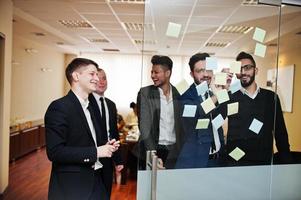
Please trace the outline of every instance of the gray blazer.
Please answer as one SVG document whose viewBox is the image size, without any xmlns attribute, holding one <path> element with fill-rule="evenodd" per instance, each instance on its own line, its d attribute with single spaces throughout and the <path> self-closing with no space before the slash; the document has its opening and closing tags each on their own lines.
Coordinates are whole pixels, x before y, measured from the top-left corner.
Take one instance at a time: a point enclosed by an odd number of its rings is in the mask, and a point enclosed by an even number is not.
<svg viewBox="0 0 301 200">
<path fill-rule="evenodd" d="M 146 154 L 145 153 L 146 150 L 156 150 L 158 145 L 159 139 L 159 134 L 160 124 L 159 126 L 160 118 L 160 96 L 158 88 L 153 85 L 141 88 L 138 94 L 137 101 L 138 114 L 139 128 L 141 135 L 139 139 L 141 150 L 140 148 L 140 153 Z M 183 133 L 181 123 L 181 117 L 183 109 L 182 110 L 182 105 L 179 99 L 180 95 L 176 88 L 172 85 L 172 89 L 174 112 L 175 127 L 176 137 L 176 146 L 179 151 L 183 140 L 182 137 Z"/>
</svg>

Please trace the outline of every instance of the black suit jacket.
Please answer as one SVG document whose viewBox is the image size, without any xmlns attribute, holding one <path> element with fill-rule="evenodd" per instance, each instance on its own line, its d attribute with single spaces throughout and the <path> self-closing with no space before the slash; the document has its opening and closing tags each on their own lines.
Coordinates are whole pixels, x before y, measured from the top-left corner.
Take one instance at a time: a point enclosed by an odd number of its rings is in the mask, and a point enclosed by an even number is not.
<svg viewBox="0 0 301 200">
<path fill-rule="evenodd" d="M 119 165 L 123 163 L 122 161 L 121 154 L 120 150 L 118 150 L 113 154 L 112 158 L 101 158 L 100 161 L 103 165 L 103 173 L 102 175 L 105 186 L 109 194 L 111 193 L 112 182 L 113 176 L 113 166 L 114 168 L 113 162 L 117 165 Z M 117 126 L 117 111 L 116 106 L 114 102 L 107 98 L 105 98 L 106 103 L 108 108 L 109 116 L 109 130 L 110 138 L 113 139 L 119 140 L 119 134 Z M 101 143 L 103 144 L 107 143 L 108 139 L 106 134 L 103 128 L 105 124 L 106 123 L 101 120 L 101 114 L 100 109 L 93 94 L 89 94 L 89 99 L 90 105 L 91 105 L 101 129 Z"/>
<path fill-rule="evenodd" d="M 52 164 L 48 198 L 56 200 L 65 199 L 88 199 L 93 189 L 94 177 L 95 173 L 93 167 L 97 159 L 97 150 L 89 128 L 89 126 L 82 108 L 80 102 L 72 91 L 70 91 L 66 96 L 52 102 L 47 109 L 45 116 L 46 140 L 46 147 L 47 155 Z M 95 126 L 96 133 L 100 132 L 99 127 Z M 92 116 L 95 113 L 90 112 Z"/>
</svg>

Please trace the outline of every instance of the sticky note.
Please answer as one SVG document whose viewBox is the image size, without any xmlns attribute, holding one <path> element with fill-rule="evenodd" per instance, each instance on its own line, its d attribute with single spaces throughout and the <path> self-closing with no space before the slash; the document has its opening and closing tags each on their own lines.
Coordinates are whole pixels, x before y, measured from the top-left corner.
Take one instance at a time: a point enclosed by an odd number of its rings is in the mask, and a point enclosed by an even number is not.
<svg viewBox="0 0 301 200">
<path fill-rule="evenodd" d="M 207 129 L 210 121 L 210 119 L 198 119 L 196 127 L 196 129 Z"/>
<path fill-rule="evenodd" d="M 183 94 L 189 87 L 189 86 L 186 80 L 184 79 L 181 81 L 175 86 L 180 94 Z"/>
<path fill-rule="evenodd" d="M 241 83 L 239 79 L 235 79 L 234 81 L 233 79 L 230 85 L 230 88 L 229 88 L 232 94 L 240 90 L 242 87 Z"/>
<path fill-rule="evenodd" d="M 262 57 L 265 57 L 266 49 L 267 48 L 266 45 L 260 44 L 261 43 L 256 43 L 256 45 L 254 55 Z"/>
<path fill-rule="evenodd" d="M 201 105 L 206 115 L 208 113 L 216 107 L 214 103 L 211 98 L 209 98 L 207 99 L 201 103 Z"/>
<path fill-rule="evenodd" d="M 216 70 L 218 67 L 217 58 L 213 57 L 206 57 L 206 70 Z"/>
<path fill-rule="evenodd" d="M 253 35 L 253 39 L 259 42 L 263 43 L 266 33 L 266 31 L 260 28 L 256 27 Z"/>
<path fill-rule="evenodd" d="M 241 71 L 241 62 L 239 61 L 234 61 L 236 62 L 231 62 L 230 65 L 230 71 L 231 73 L 235 73 L 239 74 Z"/>
<path fill-rule="evenodd" d="M 219 103 L 220 104 L 230 100 L 229 97 L 228 93 L 226 89 L 222 89 L 222 90 L 217 91 L 215 94 Z"/>
<path fill-rule="evenodd" d="M 259 133 L 263 125 L 264 124 L 260 121 L 254 118 L 249 128 L 250 130 L 257 134 Z"/>
<path fill-rule="evenodd" d="M 209 88 L 208 87 L 208 83 L 205 81 L 202 82 L 202 83 L 196 86 L 196 91 L 197 89 L 198 96 L 203 95 L 207 92 Z"/>
<path fill-rule="evenodd" d="M 233 151 L 229 153 L 229 157 L 230 156 L 235 160 L 237 161 L 241 159 L 245 154 L 246 153 L 239 148 L 237 146 Z"/>
<path fill-rule="evenodd" d="M 194 117 L 196 112 L 197 106 L 195 105 L 184 105 L 184 108 L 183 115 L 181 116 L 186 117 Z"/>
<path fill-rule="evenodd" d="M 167 36 L 178 38 L 180 33 L 181 27 L 182 25 L 181 24 L 177 24 L 175 23 L 169 22 L 166 33 Z"/>
<path fill-rule="evenodd" d="M 224 123 L 224 120 L 221 114 L 220 114 L 212 120 L 212 124 L 213 126 L 216 130 L 221 127 Z"/>
<path fill-rule="evenodd" d="M 227 105 L 227 114 L 228 116 L 231 115 L 238 113 L 239 105 L 239 103 L 237 102 L 233 103 L 231 103 Z"/>
<path fill-rule="evenodd" d="M 221 73 L 216 73 L 215 76 L 215 80 L 214 84 L 219 85 L 226 85 L 227 81 L 227 73 L 219 72 Z"/>
</svg>

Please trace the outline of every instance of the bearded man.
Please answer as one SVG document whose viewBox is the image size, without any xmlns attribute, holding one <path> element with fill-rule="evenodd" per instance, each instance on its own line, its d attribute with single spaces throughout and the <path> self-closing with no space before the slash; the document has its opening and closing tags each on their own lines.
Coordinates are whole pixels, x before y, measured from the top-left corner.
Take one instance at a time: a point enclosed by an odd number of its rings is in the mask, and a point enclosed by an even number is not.
<svg viewBox="0 0 301 200">
<path fill-rule="evenodd" d="M 273 139 L 275 139 L 278 152 L 281 163 L 287 163 L 291 162 L 290 148 L 287 131 L 285 124 L 279 99 L 277 94 L 272 91 L 261 88 L 256 83 L 255 78 L 258 72 L 255 61 L 251 55 L 242 51 L 237 57 L 236 60 L 241 62 L 241 72 L 238 76 L 242 85 L 242 89 L 231 95 L 229 104 L 230 103 L 238 102 L 239 106 L 238 114 L 228 116 L 229 120 L 228 122 L 227 151 L 226 157 L 228 165 L 232 166 L 253 165 L 270 165 L 273 157 Z M 242 154 L 241 158 L 235 156 L 233 157 L 228 154 L 234 155 Z"/>
</svg>

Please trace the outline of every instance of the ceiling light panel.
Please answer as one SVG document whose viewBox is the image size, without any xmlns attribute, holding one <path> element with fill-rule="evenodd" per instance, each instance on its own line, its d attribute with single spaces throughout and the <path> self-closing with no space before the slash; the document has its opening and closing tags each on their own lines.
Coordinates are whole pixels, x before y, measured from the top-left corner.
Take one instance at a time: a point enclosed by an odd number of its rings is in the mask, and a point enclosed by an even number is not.
<svg viewBox="0 0 301 200">
<path fill-rule="evenodd" d="M 154 24 L 148 24 L 133 22 L 123 22 L 123 25 L 126 30 L 135 31 L 141 31 L 145 30 L 152 31 L 155 29 L 154 26 Z"/>
<path fill-rule="evenodd" d="M 134 40 L 135 44 L 141 45 L 142 44 L 153 45 L 157 44 L 157 41 L 155 40 L 146 40 L 136 39 Z"/>
<path fill-rule="evenodd" d="M 257 5 L 258 5 L 258 0 L 243 0 L 242 5 L 248 6 Z"/>
<path fill-rule="evenodd" d="M 208 47 L 222 48 L 227 46 L 229 43 L 225 42 L 208 42 L 208 44 L 207 42 L 205 46 Z"/>
<path fill-rule="evenodd" d="M 92 43 L 108 43 L 110 42 L 106 39 L 102 38 L 87 38 L 88 41 Z"/>
<path fill-rule="evenodd" d="M 68 28 L 93 28 L 89 23 L 85 21 L 73 20 L 59 20 L 58 22 L 64 26 Z"/>
<path fill-rule="evenodd" d="M 148 0 L 107 0 L 108 3 L 115 3 L 130 4 L 146 4 L 144 3 Z"/>
<path fill-rule="evenodd" d="M 223 26 L 218 32 L 222 33 L 226 33 L 241 34 L 245 34 L 249 32 L 249 31 L 253 29 L 253 27 L 245 26 Z"/>
</svg>

